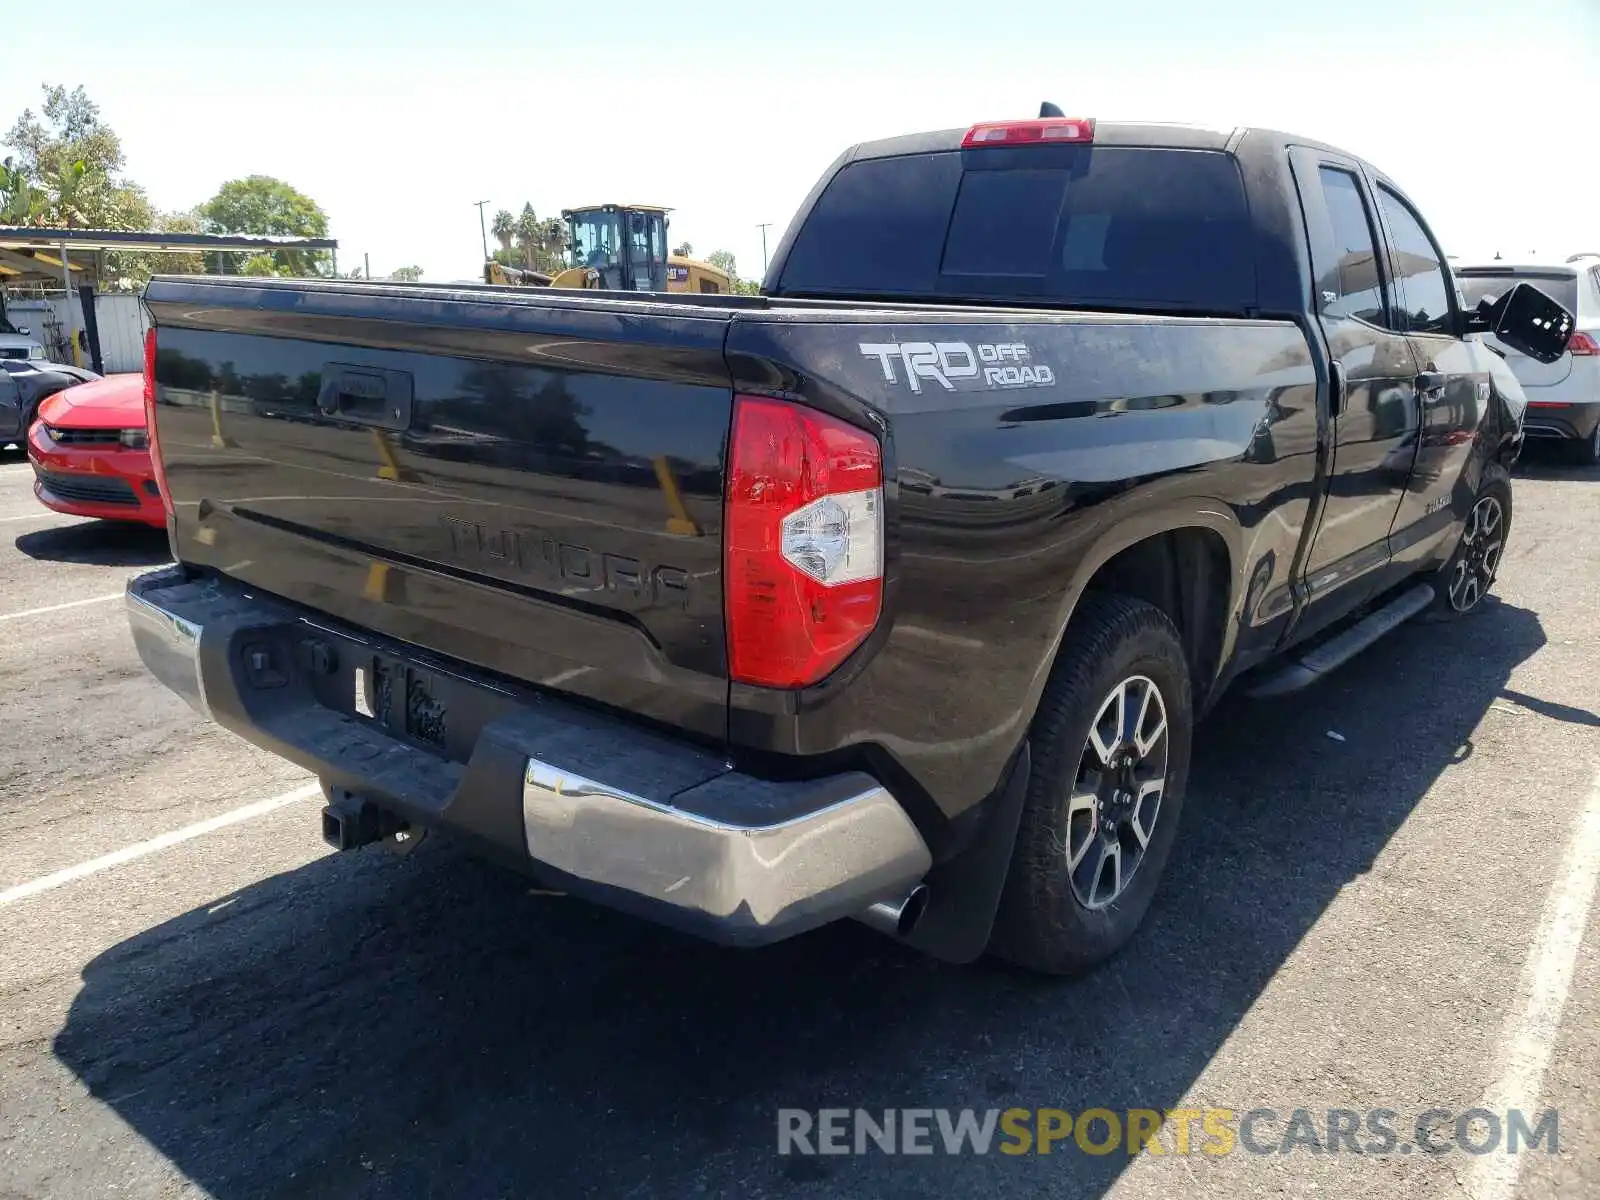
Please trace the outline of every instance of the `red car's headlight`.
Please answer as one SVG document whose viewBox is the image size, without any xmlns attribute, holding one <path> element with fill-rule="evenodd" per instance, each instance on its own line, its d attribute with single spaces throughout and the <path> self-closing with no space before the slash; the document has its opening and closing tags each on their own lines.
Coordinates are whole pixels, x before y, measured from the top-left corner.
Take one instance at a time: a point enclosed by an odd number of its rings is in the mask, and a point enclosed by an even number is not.
<svg viewBox="0 0 1600 1200">
<path fill-rule="evenodd" d="M 119 432 L 119 441 L 125 447 L 137 449 L 145 449 L 149 446 L 146 429 L 124 429 Z"/>
</svg>

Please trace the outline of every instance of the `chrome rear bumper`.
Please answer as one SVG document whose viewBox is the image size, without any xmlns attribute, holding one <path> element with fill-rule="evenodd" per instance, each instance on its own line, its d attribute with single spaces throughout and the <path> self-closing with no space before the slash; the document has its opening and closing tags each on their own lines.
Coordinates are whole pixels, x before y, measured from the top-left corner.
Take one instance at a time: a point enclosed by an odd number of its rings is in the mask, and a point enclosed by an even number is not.
<svg viewBox="0 0 1600 1200">
<path fill-rule="evenodd" d="M 180 569 L 170 567 L 130 579 L 125 589 L 125 606 L 131 633 L 137 650 L 147 669 L 162 683 L 207 718 L 211 717 L 200 674 L 199 647 L 202 628 L 194 622 L 164 608 L 149 596 L 169 586 L 182 586 L 187 582 Z"/>
<path fill-rule="evenodd" d="M 928 847 L 899 802 L 871 777 L 855 771 L 799 782 L 773 782 L 737 772 L 712 751 L 532 692 L 518 699 L 505 684 L 451 675 L 445 711 L 469 711 L 467 691 L 493 692 L 501 704 L 476 732 L 468 761 L 453 761 L 390 732 L 390 722 L 331 708 L 318 700 L 350 685 L 327 674 L 313 682 L 296 654 L 313 638 L 327 651 L 318 658 L 348 673 L 377 653 L 406 663 L 410 648 L 331 629 L 327 621 L 216 579 L 189 580 L 178 567 L 130 580 L 125 601 L 135 645 L 148 670 L 202 714 L 252 742 L 307 767 L 325 782 L 418 825 L 461 834 L 470 843 L 599 902 L 730 944 L 760 944 L 904 899 L 932 866 Z M 270 691 L 240 665 L 260 651 L 275 665 Z"/>
<path fill-rule="evenodd" d="M 671 804 L 660 803 L 561 769 L 535 758 L 528 761 L 523 788 L 523 812 L 529 857 L 583 883 L 625 891 L 642 903 L 679 919 L 667 923 L 720 928 L 730 941 L 768 940 L 762 932 L 788 928 L 793 931 L 861 913 L 875 903 L 900 900 L 927 873 L 932 861 L 922 837 L 891 794 L 864 775 L 820 781 L 838 796 L 817 807 L 772 823 L 730 821 L 694 811 L 695 793 L 738 785 L 732 773 L 675 797 Z"/>
</svg>

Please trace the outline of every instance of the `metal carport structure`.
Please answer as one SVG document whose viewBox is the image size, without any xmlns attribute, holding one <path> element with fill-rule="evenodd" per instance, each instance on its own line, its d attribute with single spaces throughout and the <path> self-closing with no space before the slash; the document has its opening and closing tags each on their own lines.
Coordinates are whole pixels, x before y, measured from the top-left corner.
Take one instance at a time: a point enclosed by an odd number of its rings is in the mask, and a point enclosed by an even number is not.
<svg viewBox="0 0 1600 1200">
<path fill-rule="evenodd" d="M 70 297 L 66 307 L 69 339 L 76 355 L 77 347 L 70 295 L 75 286 L 98 284 L 104 268 L 103 254 L 108 251 L 135 251 L 145 253 L 172 253 L 217 252 L 262 253 L 278 250 L 328 251 L 337 270 L 337 239 L 288 236 L 133 231 L 0 225 L 0 291 L 9 286 L 36 284 L 64 287 Z"/>
</svg>

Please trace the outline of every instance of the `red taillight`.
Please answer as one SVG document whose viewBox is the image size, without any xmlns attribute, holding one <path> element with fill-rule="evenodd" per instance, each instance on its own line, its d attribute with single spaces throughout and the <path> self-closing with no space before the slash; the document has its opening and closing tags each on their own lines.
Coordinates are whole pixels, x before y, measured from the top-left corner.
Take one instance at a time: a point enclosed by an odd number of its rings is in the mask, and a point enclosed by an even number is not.
<svg viewBox="0 0 1600 1200">
<path fill-rule="evenodd" d="M 1005 122 L 987 122 L 974 125 L 966 134 L 961 144 L 963 148 L 994 146 L 1012 146 L 1026 144 L 1092 143 L 1094 139 L 1095 119 L 1043 118 L 1039 119 Z"/>
<path fill-rule="evenodd" d="M 1600 343 L 1593 335 L 1582 332 L 1575 332 L 1571 336 L 1568 346 L 1568 353 L 1574 356 L 1595 356 L 1600 355 Z"/>
<path fill-rule="evenodd" d="M 157 330 L 152 326 L 146 330 L 144 345 L 143 401 L 147 442 L 152 469 L 152 475 L 160 494 L 163 506 L 169 519 L 174 515 L 174 507 L 169 493 L 157 436 L 156 385 Z"/>
<path fill-rule="evenodd" d="M 835 418 L 789 402 L 740 395 L 735 398 L 728 471 L 724 569 L 725 605 L 730 675 L 738 682 L 777 688 L 803 687 L 823 679 L 866 639 L 878 622 L 883 602 L 883 530 L 882 459 L 878 442 L 871 434 Z"/>
</svg>

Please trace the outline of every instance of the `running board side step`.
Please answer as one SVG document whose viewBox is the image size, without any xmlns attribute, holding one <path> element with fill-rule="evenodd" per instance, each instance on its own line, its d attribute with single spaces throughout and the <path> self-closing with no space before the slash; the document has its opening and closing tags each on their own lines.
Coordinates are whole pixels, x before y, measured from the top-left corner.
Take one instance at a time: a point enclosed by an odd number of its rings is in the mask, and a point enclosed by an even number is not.
<svg viewBox="0 0 1600 1200">
<path fill-rule="evenodd" d="M 1277 667 L 1271 668 L 1256 682 L 1245 689 L 1245 694 L 1253 699 L 1287 694 L 1304 688 L 1324 677 L 1427 608 L 1435 600 L 1435 588 L 1429 583 L 1420 583 L 1333 637 L 1317 644 L 1303 653 L 1289 657 Z"/>
</svg>

